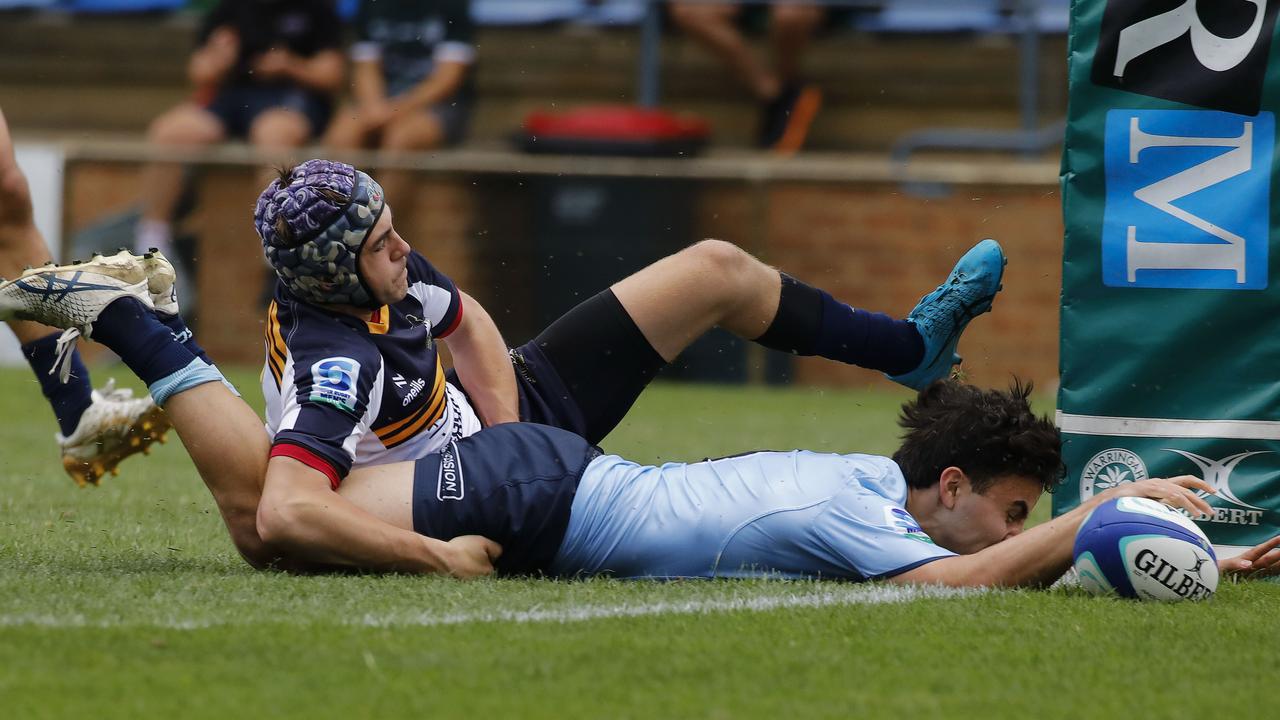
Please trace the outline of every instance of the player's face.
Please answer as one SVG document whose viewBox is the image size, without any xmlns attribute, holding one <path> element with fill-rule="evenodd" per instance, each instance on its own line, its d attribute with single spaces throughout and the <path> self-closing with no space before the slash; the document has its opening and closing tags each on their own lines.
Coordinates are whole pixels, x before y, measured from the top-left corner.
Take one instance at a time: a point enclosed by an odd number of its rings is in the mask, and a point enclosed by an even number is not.
<svg viewBox="0 0 1280 720">
<path fill-rule="evenodd" d="M 1035 506 L 1042 492 L 1042 485 L 1034 479 L 1017 475 L 1000 476 L 982 493 L 975 492 L 967 479 L 962 481 L 956 491 L 955 501 L 947 518 L 945 538 L 933 538 L 940 545 L 960 554 L 968 554 L 976 552 L 1022 532 L 1028 515 Z"/>
<path fill-rule="evenodd" d="M 407 293 L 407 262 L 411 247 L 397 234 L 393 225 L 391 207 L 386 206 L 360 252 L 359 263 L 361 274 L 377 302 L 381 304 L 393 304 L 403 299 Z"/>
</svg>

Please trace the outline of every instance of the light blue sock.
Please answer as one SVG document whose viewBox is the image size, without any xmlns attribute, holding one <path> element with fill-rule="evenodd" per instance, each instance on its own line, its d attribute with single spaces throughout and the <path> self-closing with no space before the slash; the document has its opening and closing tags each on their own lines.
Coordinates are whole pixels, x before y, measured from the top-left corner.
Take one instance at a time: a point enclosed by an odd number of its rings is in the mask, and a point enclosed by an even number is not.
<svg viewBox="0 0 1280 720">
<path fill-rule="evenodd" d="M 196 357 L 185 367 L 149 385 L 149 390 L 156 404 L 163 407 L 169 398 L 175 394 L 209 382 L 221 382 L 239 398 L 240 395 L 215 366 L 208 364 Z"/>
</svg>

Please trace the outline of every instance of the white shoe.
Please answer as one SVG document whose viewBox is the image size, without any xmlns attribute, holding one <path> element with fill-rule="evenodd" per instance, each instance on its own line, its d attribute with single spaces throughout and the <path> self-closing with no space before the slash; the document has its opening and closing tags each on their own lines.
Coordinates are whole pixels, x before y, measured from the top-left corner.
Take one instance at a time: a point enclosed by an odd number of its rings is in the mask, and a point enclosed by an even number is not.
<svg viewBox="0 0 1280 720">
<path fill-rule="evenodd" d="M 173 265 L 158 248 L 152 248 L 141 256 L 143 266 L 147 276 L 148 291 L 154 307 L 158 313 L 169 316 L 178 315 L 180 311 L 176 283 L 176 272 Z"/>
<path fill-rule="evenodd" d="M 163 443 L 170 424 L 166 414 L 148 397 L 134 400 L 131 390 L 114 388 L 114 380 L 110 380 L 102 389 L 93 391 L 91 404 L 82 415 L 76 429 L 70 437 L 56 436 L 62 451 L 62 463 L 65 470 L 79 486 L 98 485 L 105 474 L 118 475 L 118 464 L 129 456 L 138 453 L 149 454 L 151 445 L 155 442 Z"/>
<path fill-rule="evenodd" d="M 148 288 L 148 274 L 142 258 L 125 251 L 109 256 L 95 255 L 90 261 L 58 266 L 52 264 L 26 271 L 17 279 L 0 283 L 0 321 L 14 318 L 38 322 L 65 330 L 58 342 L 58 358 L 50 372 L 58 371 L 63 382 L 69 378 L 71 350 L 77 337 L 91 337 L 93 324 L 106 306 L 121 297 L 133 297 L 149 309 L 154 307 Z"/>
</svg>

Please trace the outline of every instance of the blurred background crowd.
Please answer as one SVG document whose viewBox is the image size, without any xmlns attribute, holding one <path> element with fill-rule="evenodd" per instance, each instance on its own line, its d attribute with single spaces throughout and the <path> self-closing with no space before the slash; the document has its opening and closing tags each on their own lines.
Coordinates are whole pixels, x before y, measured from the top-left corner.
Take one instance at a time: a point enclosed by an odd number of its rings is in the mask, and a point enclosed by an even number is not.
<svg viewBox="0 0 1280 720">
<path fill-rule="evenodd" d="M 162 249 L 184 262 L 190 309 L 209 303 L 248 261 L 253 243 L 227 244 L 249 228 L 238 212 L 265 181 L 265 167 L 325 152 L 375 168 L 410 242 L 470 285 L 536 296 L 538 303 L 508 303 L 515 336 L 632 268 L 708 234 L 727 238 L 763 256 L 811 254 L 813 272 L 832 274 L 853 262 L 888 282 L 905 272 L 881 267 L 864 239 L 921 250 L 928 256 L 1001 229 L 986 226 L 991 208 L 950 208 L 947 198 L 967 184 L 1023 193 L 1032 207 L 1007 202 L 1011 227 L 1057 230 L 1057 204 L 1038 205 L 1059 147 L 1065 102 L 1065 41 L 1070 0 L 179 0 L 0 0 L 0 103 L 20 142 L 59 142 L 55 243 L 70 254 L 116 245 Z M 863 281 L 852 294 L 900 305 L 894 293 Z M 919 157 L 943 159 L 937 171 L 911 172 Z M 730 378 L 791 373 L 736 369 Z M 228 339 L 246 328 L 227 320 Z M 709 363 L 725 366 L 722 347 Z M 260 300 L 251 282 L 239 290 Z"/>
</svg>

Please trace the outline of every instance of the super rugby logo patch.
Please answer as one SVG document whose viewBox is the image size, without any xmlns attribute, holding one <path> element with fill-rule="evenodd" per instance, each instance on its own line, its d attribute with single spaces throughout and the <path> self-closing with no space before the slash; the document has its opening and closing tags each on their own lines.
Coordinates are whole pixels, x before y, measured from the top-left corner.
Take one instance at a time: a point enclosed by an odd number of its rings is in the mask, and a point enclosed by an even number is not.
<svg viewBox="0 0 1280 720">
<path fill-rule="evenodd" d="M 309 397 L 311 401 L 326 403 L 350 412 L 355 412 L 357 399 L 356 384 L 360 369 L 360 363 L 354 359 L 343 357 L 334 357 L 321 360 L 312 365 L 312 389 Z"/>
<path fill-rule="evenodd" d="M 441 501 L 448 500 L 463 500 L 465 492 L 460 456 L 457 450 L 456 443 L 451 442 L 441 451 L 438 480 L 437 499 Z"/>
<path fill-rule="evenodd" d="M 911 539 L 930 544 L 934 544 L 931 538 L 926 534 L 918 523 L 906 510 L 896 507 L 884 507 L 884 514 L 885 524 L 894 531 Z"/>
</svg>

